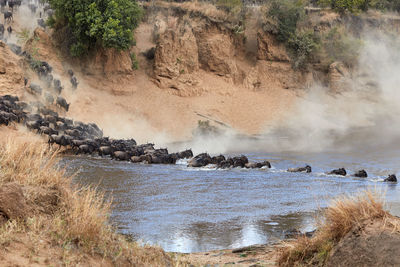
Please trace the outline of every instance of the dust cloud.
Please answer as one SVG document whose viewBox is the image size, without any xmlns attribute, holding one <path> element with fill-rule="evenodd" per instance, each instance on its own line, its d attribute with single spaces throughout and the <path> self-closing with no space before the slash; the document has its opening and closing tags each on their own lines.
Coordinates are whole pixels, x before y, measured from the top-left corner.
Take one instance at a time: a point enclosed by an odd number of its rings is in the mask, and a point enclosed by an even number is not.
<svg viewBox="0 0 400 267">
<path fill-rule="evenodd" d="M 253 138 L 238 137 L 237 133 L 233 130 L 218 137 L 202 137 L 196 138 L 191 142 L 184 144 L 192 147 L 197 152 L 219 153 L 252 151 L 275 152 L 289 151 L 304 152 L 319 152 L 329 150 L 353 150 L 357 149 L 391 147 L 400 139 L 400 64 L 400 42 L 399 38 L 378 32 L 365 34 L 363 39 L 364 43 L 360 55 L 358 66 L 347 82 L 347 88 L 341 92 L 335 94 L 327 87 L 320 85 L 315 85 L 307 90 L 306 94 L 298 99 L 296 103 L 290 110 L 284 119 L 274 126 L 265 127 L 263 133 Z"/>
</svg>

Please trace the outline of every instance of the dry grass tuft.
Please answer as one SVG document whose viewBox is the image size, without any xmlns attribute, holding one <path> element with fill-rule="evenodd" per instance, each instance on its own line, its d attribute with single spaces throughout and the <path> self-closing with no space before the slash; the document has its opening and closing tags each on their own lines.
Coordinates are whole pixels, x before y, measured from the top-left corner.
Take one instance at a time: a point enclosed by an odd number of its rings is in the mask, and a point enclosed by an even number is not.
<svg viewBox="0 0 400 267">
<path fill-rule="evenodd" d="M 66 177 L 65 169 L 60 169 L 58 164 L 59 160 L 59 152 L 51 148 L 40 140 L 26 140 L 14 138 L 4 138 L 0 143 L 0 186 L 10 182 L 18 183 L 24 191 L 24 197 L 29 206 L 24 220 L 18 221 L 9 220 L 0 227 L 0 246 L 6 247 L 13 242 L 17 233 L 34 243 L 40 240 L 45 240 L 63 251 L 62 259 L 71 254 L 75 254 L 74 259 L 78 259 L 77 264 L 91 256 L 95 256 L 117 265 L 164 266 L 171 263 L 171 258 L 159 248 L 151 247 L 142 247 L 133 242 L 129 242 L 122 236 L 116 233 L 109 223 L 110 203 L 104 200 L 104 195 L 92 187 L 78 188 L 71 184 L 72 177 Z"/>
<path fill-rule="evenodd" d="M 322 265 L 325 263 L 333 246 L 339 242 L 346 234 L 356 227 L 361 227 L 365 221 L 377 219 L 385 220 L 391 216 L 383 209 L 385 203 L 377 194 L 370 191 L 366 191 L 355 196 L 344 196 L 334 200 L 332 204 L 324 211 L 324 219 L 314 237 L 310 239 L 302 235 L 282 253 L 279 259 L 279 266 L 301 266 L 305 264 Z"/>
</svg>

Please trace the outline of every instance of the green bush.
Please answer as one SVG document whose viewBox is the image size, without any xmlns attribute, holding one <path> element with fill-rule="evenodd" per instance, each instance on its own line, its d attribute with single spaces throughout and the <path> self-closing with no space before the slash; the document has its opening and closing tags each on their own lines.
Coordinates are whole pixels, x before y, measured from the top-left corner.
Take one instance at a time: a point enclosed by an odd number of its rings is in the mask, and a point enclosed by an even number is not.
<svg viewBox="0 0 400 267">
<path fill-rule="evenodd" d="M 130 55 L 132 64 L 132 69 L 137 70 L 139 69 L 139 63 L 137 59 L 136 55 L 133 51 Z"/>
<path fill-rule="evenodd" d="M 276 23 L 277 29 L 276 28 L 277 36 L 278 40 L 284 42 L 289 40 L 296 31 L 298 22 L 303 18 L 305 13 L 304 10 L 305 5 L 305 1 L 301 0 L 272 0 L 269 7 L 267 16 L 273 19 Z"/>
<path fill-rule="evenodd" d="M 315 35 L 313 31 L 297 31 L 293 34 L 292 34 L 288 41 L 289 54 L 291 55 L 294 69 L 300 69 L 305 68 L 306 64 L 309 63 L 320 47 L 320 39 Z"/>
<path fill-rule="evenodd" d="M 135 1 L 128 0 L 47 0 L 55 11 L 55 18 L 48 21 L 53 25 L 58 24 L 58 27 L 69 27 L 73 35 L 71 36 L 72 42 L 70 46 L 71 55 L 78 56 L 97 46 L 108 48 L 114 48 L 124 50 L 129 48 L 134 41 L 133 37 L 132 30 L 138 26 L 142 14 L 142 10 Z"/>
<path fill-rule="evenodd" d="M 358 60 L 359 53 L 360 49 L 363 45 L 361 40 L 351 36 L 347 33 L 345 29 L 334 27 L 329 32 L 322 36 L 323 55 L 322 56 L 323 60 L 327 61 L 326 64 L 328 65 L 333 62 L 338 61 L 342 62 L 349 67 L 354 65 Z"/>
<path fill-rule="evenodd" d="M 367 11 L 371 6 L 371 0 L 320 0 L 319 3 L 324 6 L 328 6 L 337 12 L 341 14 L 345 13 L 347 11 L 353 13 L 358 13 L 363 11 Z"/>
<path fill-rule="evenodd" d="M 371 0 L 370 6 L 373 8 L 380 10 L 387 11 L 393 11 L 400 12 L 400 0 Z"/>
<path fill-rule="evenodd" d="M 272 32 L 276 34 L 278 40 L 285 43 L 293 63 L 293 67 L 296 69 L 304 68 L 308 62 L 312 59 L 313 54 L 320 48 L 320 41 L 313 31 L 303 30 L 299 29 L 298 24 L 303 21 L 305 17 L 305 13 L 304 9 L 307 1 L 301 0 L 272 0 L 267 13 L 268 18 L 272 20 L 275 28 Z"/>
<path fill-rule="evenodd" d="M 219 8 L 224 10 L 230 13 L 238 14 L 242 9 L 243 5 L 241 0 L 217 0 L 216 6 Z"/>
</svg>

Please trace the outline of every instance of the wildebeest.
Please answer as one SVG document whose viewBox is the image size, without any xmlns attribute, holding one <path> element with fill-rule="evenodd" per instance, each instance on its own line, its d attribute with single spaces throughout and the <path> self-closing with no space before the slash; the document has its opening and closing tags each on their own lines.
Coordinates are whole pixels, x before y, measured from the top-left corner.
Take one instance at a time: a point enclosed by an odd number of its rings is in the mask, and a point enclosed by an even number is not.
<svg viewBox="0 0 400 267">
<path fill-rule="evenodd" d="M 72 85 L 73 88 L 76 89 L 78 85 L 78 82 L 76 77 L 74 76 L 72 77 L 71 77 L 70 81 Z"/>
<path fill-rule="evenodd" d="M 189 161 L 188 166 L 189 167 L 202 167 L 212 163 L 212 160 L 208 153 L 203 153 L 198 155 Z"/>
<path fill-rule="evenodd" d="M 14 4 L 17 8 L 21 6 L 22 2 L 22 0 L 14 0 Z"/>
<path fill-rule="evenodd" d="M 11 34 L 13 30 L 11 26 L 10 25 L 7 29 L 8 33 Z"/>
<path fill-rule="evenodd" d="M 0 39 L 2 39 L 4 34 L 5 28 L 3 24 L 0 24 Z"/>
<path fill-rule="evenodd" d="M 30 88 L 32 93 L 41 95 L 42 93 L 42 89 L 39 85 L 31 83 L 29 87 Z"/>
<path fill-rule="evenodd" d="M 119 160 L 126 161 L 130 160 L 131 156 L 130 157 L 129 153 L 122 151 L 116 151 L 112 153 L 112 158 Z"/>
<path fill-rule="evenodd" d="M 386 179 L 383 180 L 386 182 L 397 182 L 397 178 L 395 174 L 393 174 L 389 175 Z"/>
<path fill-rule="evenodd" d="M 66 100 L 62 97 L 58 96 L 56 102 L 56 104 L 63 108 L 67 111 L 69 110 L 70 103 L 69 105 Z"/>
<path fill-rule="evenodd" d="M 0 0 L 0 6 L 2 11 L 3 11 L 5 6 L 6 6 L 7 2 L 6 0 Z"/>
<path fill-rule="evenodd" d="M 271 165 L 269 161 L 265 161 L 261 162 L 254 162 L 245 164 L 245 167 L 248 168 L 254 169 L 255 168 L 262 168 L 264 167 L 271 168 Z"/>
<path fill-rule="evenodd" d="M 46 24 L 44 20 L 44 19 L 41 18 L 37 20 L 38 25 L 43 28 L 46 28 Z"/>
<path fill-rule="evenodd" d="M 35 14 L 36 13 L 37 7 L 35 4 L 29 4 L 28 6 L 32 13 Z"/>
<path fill-rule="evenodd" d="M 326 173 L 329 175 L 335 175 L 346 176 L 346 174 L 347 174 L 345 169 L 343 168 L 338 168 L 340 169 L 331 170 L 333 171 Z"/>
<path fill-rule="evenodd" d="M 112 148 L 110 147 L 112 146 L 101 146 L 99 149 L 99 153 L 101 156 L 106 155 L 111 155 L 113 152 Z"/>
<path fill-rule="evenodd" d="M 16 44 L 9 43 L 7 44 L 11 51 L 17 55 L 20 55 L 22 53 L 22 49 L 21 46 L 16 45 Z"/>
<path fill-rule="evenodd" d="M 8 5 L 12 12 L 14 12 L 15 0 L 8 0 L 7 3 L 8 1 Z"/>
<path fill-rule="evenodd" d="M 50 104 L 53 104 L 54 102 L 54 98 L 50 93 L 46 92 L 44 94 L 45 101 Z"/>
<path fill-rule="evenodd" d="M 7 22 L 11 22 L 13 19 L 13 13 L 9 11 L 6 11 L 4 14 L 4 19 L 5 23 Z"/>
<path fill-rule="evenodd" d="M 307 165 L 305 167 L 291 168 L 290 168 L 286 171 L 291 172 L 302 172 L 311 173 L 312 171 L 312 170 L 311 166 Z"/>
<path fill-rule="evenodd" d="M 63 87 L 61 85 L 61 81 L 58 79 L 54 79 L 53 82 L 54 89 L 56 92 L 56 93 L 60 94 L 62 91 Z"/>
</svg>

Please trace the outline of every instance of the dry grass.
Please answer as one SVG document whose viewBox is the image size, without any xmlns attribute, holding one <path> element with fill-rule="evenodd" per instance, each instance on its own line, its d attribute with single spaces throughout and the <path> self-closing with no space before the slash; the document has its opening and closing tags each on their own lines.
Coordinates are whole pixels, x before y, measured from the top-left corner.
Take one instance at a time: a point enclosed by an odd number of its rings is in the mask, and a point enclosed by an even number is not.
<svg viewBox="0 0 400 267">
<path fill-rule="evenodd" d="M 223 21 L 230 20 L 232 15 L 222 10 L 217 8 L 214 4 L 206 2 L 190 1 L 182 3 L 178 3 L 162 1 L 158 1 L 151 4 L 163 7 L 168 7 L 179 8 L 189 13 L 197 13 L 202 15 L 202 16 L 211 18 Z"/>
<path fill-rule="evenodd" d="M 324 219 L 313 238 L 308 238 L 304 236 L 298 238 L 294 243 L 289 245 L 287 249 L 281 254 L 279 261 L 279 266 L 301 266 L 309 264 L 316 265 L 323 265 L 326 261 L 333 246 L 343 238 L 348 233 L 356 227 L 361 227 L 365 221 L 369 220 L 378 219 L 386 220 L 391 216 L 383 209 L 384 203 L 377 193 L 367 191 L 352 197 L 348 196 L 344 196 L 337 199 L 324 211 Z"/>
<path fill-rule="evenodd" d="M 58 167 L 58 151 L 50 148 L 40 140 L 34 138 L 27 140 L 12 137 L 3 139 L 0 143 L 0 160 L 1 164 L 0 179 L 0 186 L 7 183 L 12 182 L 19 184 L 23 188 L 24 196 L 29 207 L 25 220 L 17 221 L 9 220 L 0 227 L 0 246 L 9 246 L 19 234 L 34 244 L 41 240 L 45 240 L 63 251 L 61 258 L 66 259 L 74 254 L 75 263 L 79 264 L 81 260 L 94 256 L 102 260 L 102 264 L 109 265 L 165 266 L 172 261 L 160 248 L 150 247 L 142 247 L 133 242 L 128 242 L 109 225 L 110 203 L 103 200 L 105 196 L 93 188 L 87 187 L 79 189 L 70 184 L 72 177 L 66 177 L 65 170 Z M 41 253 L 32 246 L 36 253 Z M 48 197 L 52 201 L 46 201 Z"/>
</svg>

